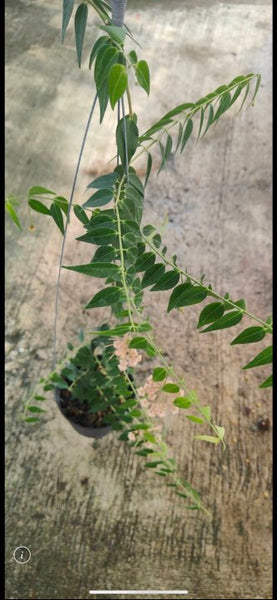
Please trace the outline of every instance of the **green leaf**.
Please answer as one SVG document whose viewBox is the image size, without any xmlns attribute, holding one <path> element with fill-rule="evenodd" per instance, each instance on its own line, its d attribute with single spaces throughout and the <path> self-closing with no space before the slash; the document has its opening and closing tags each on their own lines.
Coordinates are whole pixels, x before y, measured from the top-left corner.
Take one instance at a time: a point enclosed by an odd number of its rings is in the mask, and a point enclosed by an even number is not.
<svg viewBox="0 0 277 600">
<path fill-rule="evenodd" d="M 210 443 L 218 444 L 220 442 L 220 438 L 218 437 L 211 436 L 207 435 L 197 435 L 193 438 L 196 439 L 209 442 Z"/>
<path fill-rule="evenodd" d="M 259 387 L 259 388 L 263 388 L 272 387 L 273 383 L 273 377 L 271 374 Z"/>
<path fill-rule="evenodd" d="M 87 22 L 88 8 L 87 4 L 83 2 L 78 7 L 75 14 L 75 36 L 77 56 L 79 68 L 81 67 L 81 63 L 82 53 L 84 38 L 86 27 Z"/>
<path fill-rule="evenodd" d="M 204 422 L 203 419 L 200 418 L 193 415 L 185 415 L 187 419 L 188 419 L 193 422 L 202 424 Z"/>
<path fill-rule="evenodd" d="M 164 168 L 165 164 L 169 157 L 171 152 L 173 143 L 172 138 L 168 133 L 167 135 L 167 139 L 165 147 L 164 147 L 162 143 L 160 141 L 159 143 L 162 159 L 162 160 L 158 173 L 158 175 L 163 168 Z"/>
<path fill-rule="evenodd" d="M 216 426 L 214 426 L 217 432 L 220 439 L 223 440 L 225 433 L 225 428 L 220 426 L 214 425 Z"/>
<path fill-rule="evenodd" d="M 146 92 L 149 96 L 150 90 L 150 74 L 148 65 L 146 61 L 144 60 L 140 60 L 136 65 L 135 70 L 138 83 Z"/>
<path fill-rule="evenodd" d="M 74 5 L 74 0 L 63 0 L 63 8 L 62 27 L 62 43 L 63 43 L 66 31 L 67 28 L 71 17 Z"/>
<path fill-rule="evenodd" d="M 100 36 L 102 37 L 98 38 L 92 48 L 89 60 L 89 69 L 91 69 L 92 64 L 100 49 L 101 48 L 108 45 L 107 44 L 109 39 L 107 36 Z"/>
<path fill-rule="evenodd" d="M 68 211 L 68 207 L 69 205 L 67 199 L 63 197 L 59 196 L 58 196 L 54 198 L 54 202 L 64 213 L 67 217 Z"/>
<path fill-rule="evenodd" d="M 192 103 L 184 103 L 180 105 L 179 105 L 164 115 L 163 119 L 168 118 L 170 118 L 179 114 L 185 111 L 194 107 L 194 104 Z"/>
<path fill-rule="evenodd" d="M 118 50 L 114 46 L 109 45 L 100 47 L 96 58 L 94 70 L 94 77 L 96 85 L 98 92 L 106 84 L 107 86 L 108 80 L 108 74 L 112 65 L 118 60 L 119 54 Z"/>
<path fill-rule="evenodd" d="M 129 52 L 128 56 L 130 60 L 134 65 L 138 62 L 137 59 L 137 55 L 135 51 L 133 50 Z"/>
<path fill-rule="evenodd" d="M 173 404 L 177 407 L 181 409 L 186 409 L 190 407 L 192 403 L 190 399 L 185 397 L 177 397 L 173 402 Z"/>
<path fill-rule="evenodd" d="M 113 110 L 118 101 L 123 95 L 126 89 L 128 84 L 128 80 L 127 71 L 125 66 L 121 64 L 114 64 L 111 68 L 109 74 L 109 91 L 110 103 Z"/>
<path fill-rule="evenodd" d="M 155 283 L 163 274 L 165 270 L 165 266 L 161 263 L 157 263 L 148 268 L 144 274 L 144 275 L 141 282 L 142 288 L 144 288 Z"/>
<path fill-rule="evenodd" d="M 112 329 L 97 331 L 90 331 L 89 333 L 93 334 L 94 335 L 99 335 L 108 337 L 125 335 L 128 331 L 129 332 L 133 331 L 133 327 L 131 323 L 127 323 L 118 326 Z"/>
<path fill-rule="evenodd" d="M 167 290 L 172 288 L 178 283 L 180 276 L 180 275 L 177 271 L 173 270 L 172 270 L 165 273 L 150 290 L 151 292 L 154 291 Z"/>
<path fill-rule="evenodd" d="M 165 379 L 167 375 L 167 370 L 161 367 L 157 367 L 153 369 L 152 377 L 153 381 L 158 382 L 159 382 Z"/>
<path fill-rule="evenodd" d="M 150 152 L 148 152 L 147 162 L 146 173 L 145 177 L 144 188 L 146 187 L 151 171 L 152 167 L 152 156 Z"/>
<path fill-rule="evenodd" d="M 140 332 L 147 332 L 152 330 L 152 326 L 147 322 L 143 322 L 137 326 L 137 331 Z"/>
<path fill-rule="evenodd" d="M 214 323 L 204 330 L 203 329 L 200 333 L 212 331 L 226 328 L 231 327 L 239 323 L 242 318 L 243 314 L 239 311 L 236 310 L 229 312 L 221 317 L 222 318 L 217 319 Z"/>
<path fill-rule="evenodd" d="M 51 194 L 55 195 L 55 192 L 52 191 L 46 188 L 39 186 L 34 186 L 28 190 L 28 196 L 41 195 L 47 194 Z"/>
<path fill-rule="evenodd" d="M 199 319 L 197 326 L 197 328 L 202 327 L 202 326 L 215 321 L 217 319 L 221 317 L 224 313 L 224 307 L 222 303 L 220 302 L 213 302 L 215 303 L 211 303 L 204 307 L 200 314 Z"/>
<path fill-rule="evenodd" d="M 108 33 L 109 36 L 116 42 L 120 44 L 123 44 L 126 34 L 123 28 L 114 25 L 110 25 L 104 26 L 106 25 L 100 25 L 99 28 Z"/>
<path fill-rule="evenodd" d="M 6 209 L 13 221 L 21 231 L 23 231 L 16 209 L 12 206 L 11 202 L 7 200 L 5 204 Z"/>
<path fill-rule="evenodd" d="M 98 177 L 90 183 L 87 187 L 89 189 L 90 188 L 103 189 L 111 189 L 113 190 L 116 183 L 118 179 L 118 174 L 114 172 Z"/>
<path fill-rule="evenodd" d="M 99 227 L 97 230 L 89 231 L 85 234 L 75 239 L 79 241 L 101 245 L 106 245 L 113 244 L 117 239 L 117 235 L 115 231 L 111 228 L 105 227 Z"/>
<path fill-rule="evenodd" d="M 251 100 L 250 105 L 254 106 L 254 101 L 257 94 L 258 90 L 260 86 L 261 80 L 261 76 L 259 73 L 257 76 L 257 79 L 255 88 L 253 96 Z"/>
<path fill-rule="evenodd" d="M 41 407 L 33 406 L 28 406 L 28 411 L 32 412 L 33 413 L 41 413 L 46 412 L 45 410 L 40 408 Z"/>
<path fill-rule="evenodd" d="M 154 253 L 152 252 L 146 252 L 141 255 L 136 261 L 135 266 L 136 272 L 140 272 L 145 271 L 155 263 L 155 259 L 156 257 Z"/>
<path fill-rule="evenodd" d="M 168 393 L 178 393 L 180 391 L 180 387 L 177 385 L 173 383 L 166 383 L 162 388 L 162 390 Z"/>
<path fill-rule="evenodd" d="M 202 302 L 207 296 L 207 291 L 201 286 L 193 285 L 189 283 L 185 283 L 177 286 L 173 291 L 170 297 L 167 312 L 169 312 L 174 308 L 186 306 Z"/>
<path fill-rule="evenodd" d="M 43 396 L 37 395 L 36 395 L 35 394 L 34 399 L 38 401 L 43 401 L 47 399 Z"/>
<path fill-rule="evenodd" d="M 182 153 L 187 142 L 192 132 L 193 128 L 193 122 L 191 118 L 189 118 L 184 132 L 182 140 L 181 145 L 180 153 Z"/>
<path fill-rule="evenodd" d="M 242 368 L 245 369 L 243 370 L 271 363 L 273 359 L 273 346 L 271 345 L 262 351 L 253 359 L 246 365 Z"/>
<path fill-rule="evenodd" d="M 50 207 L 50 213 L 56 224 L 60 230 L 63 235 L 64 235 L 64 231 L 63 216 L 60 208 L 53 202 Z"/>
<path fill-rule="evenodd" d="M 40 213 L 50 215 L 51 213 L 50 211 L 44 204 L 37 200 L 32 198 L 29 198 L 28 201 L 29 206 L 35 211 Z"/>
<path fill-rule="evenodd" d="M 39 418 L 33 417 L 28 417 L 24 419 L 26 423 L 27 422 L 39 422 L 40 420 Z"/>
<path fill-rule="evenodd" d="M 253 326 L 255 327 L 250 327 L 246 329 L 237 336 L 231 343 L 231 345 L 248 343 L 252 343 L 257 342 L 263 339 L 265 335 L 265 331 L 263 327 L 257 326 Z"/>
<path fill-rule="evenodd" d="M 135 153 L 138 145 L 138 129 L 136 124 L 134 120 L 128 116 L 124 118 L 120 119 L 116 129 L 116 140 L 118 152 L 123 166 L 125 169 L 126 165 L 125 138 L 125 129 L 126 127 L 127 144 L 128 164 Z M 125 119 L 125 125 L 123 124 Z"/>
<path fill-rule="evenodd" d="M 204 137 L 213 121 L 214 115 L 214 109 L 212 104 L 210 104 L 209 109 L 209 113 L 206 125 L 204 132 L 202 136 L 202 138 Z"/>
<path fill-rule="evenodd" d="M 102 206 L 107 204 L 112 200 L 113 196 L 113 191 L 110 189 L 100 189 L 92 195 L 82 206 L 85 208 Z"/>
<path fill-rule="evenodd" d="M 129 343 L 128 346 L 131 348 L 142 348 L 142 349 L 146 347 L 148 343 L 146 339 L 147 338 L 145 338 L 141 336 L 136 336 L 138 337 L 134 337 Z"/>
<path fill-rule="evenodd" d="M 91 262 L 110 262 L 114 260 L 116 260 L 117 256 L 116 250 L 111 246 L 107 245 L 108 246 L 102 246 L 97 249 L 95 253 Z"/>
<path fill-rule="evenodd" d="M 164 128 L 166 124 L 172 123 L 172 119 L 168 118 L 163 118 L 156 123 L 139 138 L 140 143 L 141 142 L 151 139 L 151 136 L 158 131 L 159 131 Z"/>
<path fill-rule="evenodd" d="M 209 406 L 204 406 L 200 408 L 201 414 L 209 421 L 210 421 L 211 415 L 211 410 Z"/>
<path fill-rule="evenodd" d="M 89 219 L 82 207 L 78 205 L 75 205 L 73 210 L 75 215 L 79 220 L 81 222 L 86 225 L 89 221 Z"/>
<path fill-rule="evenodd" d="M 111 277 L 119 273 L 120 267 L 112 263 L 98 262 L 100 263 L 94 262 L 95 263 L 91 263 L 82 265 L 70 266 L 63 266 L 63 268 L 70 270 L 76 271 L 83 274 L 94 277 L 98 277 L 102 278 Z"/>
<path fill-rule="evenodd" d="M 95 294 L 95 295 L 84 308 L 88 309 L 92 309 L 90 308 L 109 306 L 119 301 L 121 294 L 121 290 L 117 287 L 107 287 Z"/>
<path fill-rule="evenodd" d="M 158 465 L 163 463 L 163 461 L 151 461 L 153 462 L 149 462 L 145 463 L 145 467 L 150 468 L 156 468 L 157 465 L 158 467 Z"/>
</svg>

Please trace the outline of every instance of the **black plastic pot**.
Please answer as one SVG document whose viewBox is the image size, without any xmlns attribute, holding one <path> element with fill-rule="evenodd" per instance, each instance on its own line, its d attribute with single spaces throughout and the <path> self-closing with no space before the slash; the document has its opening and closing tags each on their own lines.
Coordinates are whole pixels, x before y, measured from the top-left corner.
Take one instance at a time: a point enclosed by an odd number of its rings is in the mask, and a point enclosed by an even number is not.
<svg viewBox="0 0 277 600">
<path fill-rule="evenodd" d="M 62 406 L 62 399 L 58 389 L 55 389 L 54 392 L 56 403 L 60 411 L 67 420 L 76 431 L 81 435 L 91 438 L 101 438 L 103 437 L 112 431 L 112 427 L 108 424 L 100 427 L 86 426 L 81 425 L 75 422 L 68 417 L 65 413 L 65 411 Z"/>
</svg>

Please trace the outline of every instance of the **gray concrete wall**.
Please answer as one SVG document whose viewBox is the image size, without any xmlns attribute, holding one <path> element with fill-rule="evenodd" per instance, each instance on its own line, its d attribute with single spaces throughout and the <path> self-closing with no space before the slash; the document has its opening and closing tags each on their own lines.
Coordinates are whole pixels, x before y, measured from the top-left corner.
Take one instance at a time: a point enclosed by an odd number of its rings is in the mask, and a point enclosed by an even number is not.
<svg viewBox="0 0 277 600">
<path fill-rule="evenodd" d="M 210 405 L 217 422 L 226 427 L 227 451 L 192 441 L 196 430 L 183 417 L 169 414 L 165 424 L 167 440 L 183 474 L 199 490 L 212 515 L 211 519 L 184 510 L 181 502 L 151 473 L 144 471 L 142 462 L 112 434 L 96 443 L 77 435 L 58 412 L 50 395 L 42 425 L 33 427 L 22 422 L 22 401 L 33 385 L 51 367 L 54 296 L 61 237 L 47 220 L 37 215 L 35 232 L 28 232 L 28 213 L 22 208 L 25 233 L 17 232 L 8 220 L 6 228 L 6 442 L 7 446 L 6 499 L 7 511 L 6 598 L 91 598 L 90 589 L 182 589 L 190 592 L 178 598 L 271 598 L 271 433 L 257 430 L 256 421 L 271 414 L 271 390 L 260 390 L 258 386 L 267 375 L 267 368 L 246 373 L 240 367 L 254 356 L 253 347 L 231 347 L 232 329 L 200 336 L 195 328 L 200 308 L 195 306 L 165 318 L 167 299 L 164 294 L 146 295 L 147 310 L 155 327 L 156 339 L 202 401 Z M 149 100 L 143 90 L 137 90 L 135 105 L 141 132 L 174 105 L 195 100 L 242 73 L 261 72 L 262 84 L 254 107 L 235 116 L 229 112 L 198 146 L 191 139 L 183 156 L 177 157 L 159 177 L 154 173 L 146 195 L 145 222 L 161 223 L 167 214 L 169 223 L 164 235 L 169 252 L 178 254 L 179 261 L 198 277 L 204 272 L 218 292 L 246 298 L 250 310 L 265 319 L 271 311 L 271 2 L 191 1 L 149 2 L 129 0 L 126 21 L 143 47 L 138 54 L 150 63 L 152 90 Z M 73 25 L 69 28 L 63 48 L 60 43 L 61 3 L 53 0 L 10 0 L 6 4 L 6 193 L 24 194 L 32 184 L 46 185 L 61 195 L 69 196 L 73 174 L 94 88 L 87 66 L 78 70 L 75 55 Z M 104 312 L 83 311 L 84 304 L 101 286 L 74 273 L 63 273 L 59 327 L 59 352 L 61 356 L 69 339 L 75 343 L 80 326 L 90 330 Z M 114 114 L 109 110 L 101 129 L 96 115 L 89 135 L 74 201 L 82 203 L 86 186 L 95 174 L 101 174 L 114 152 L 114 144 L 105 138 L 115 127 Z M 63 262 L 85 262 L 91 258 L 91 249 L 73 241 L 81 229 L 72 219 Z M 25 565 L 16 564 L 12 555 L 16 546 L 29 546 L 33 558 Z M 90 16 L 84 59 L 97 35 L 97 18 Z M 142 378 L 150 373 L 151 363 L 145 359 L 139 371 Z"/>
</svg>

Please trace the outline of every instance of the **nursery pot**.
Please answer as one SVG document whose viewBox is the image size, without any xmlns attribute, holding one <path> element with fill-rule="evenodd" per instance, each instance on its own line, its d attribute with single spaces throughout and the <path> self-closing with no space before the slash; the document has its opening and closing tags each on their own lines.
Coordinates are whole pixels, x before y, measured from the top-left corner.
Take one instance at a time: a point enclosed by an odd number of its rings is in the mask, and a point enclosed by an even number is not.
<svg viewBox="0 0 277 600">
<path fill-rule="evenodd" d="M 81 435 L 92 438 L 100 438 L 106 435 L 112 431 L 112 427 L 108 424 L 104 424 L 101 426 L 95 427 L 97 426 L 86 426 L 79 423 L 72 419 L 67 413 L 64 399 L 62 396 L 62 391 L 64 390 L 55 389 L 54 392 L 56 403 L 60 411 L 67 420 L 76 431 Z"/>
</svg>

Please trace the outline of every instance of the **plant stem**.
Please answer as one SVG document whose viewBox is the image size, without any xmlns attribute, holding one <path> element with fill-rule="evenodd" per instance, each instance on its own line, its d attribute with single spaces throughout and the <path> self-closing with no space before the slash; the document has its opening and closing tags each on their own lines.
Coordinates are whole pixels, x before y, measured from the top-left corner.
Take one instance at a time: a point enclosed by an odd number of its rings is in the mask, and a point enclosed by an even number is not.
<svg viewBox="0 0 277 600">
<path fill-rule="evenodd" d="M 224 297 L 213 290 L 206 286 L 198 279 L 194 277 L 186 271 L 180 268 L 174 263 L 168 259 L 153 245 L 149 239 L 142 234 L 144 240 L 156 254 L 158 254 L 165 264 L 169 265 L 175 270 L 201 287 L 202 289 L 207 291 L 209 295 L 214 297 L 224 302 L 231 304 L 234 309 L 238 310 L 245 315 L 259 323 L 265 328 L 267 333 L 272 333 L 272 326 L 248 311 L 247 310 L 237 306 L 233 301 Z"/>
</svg>

